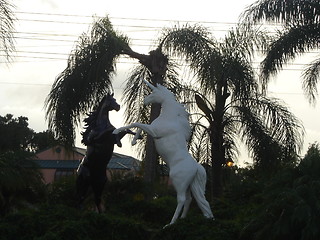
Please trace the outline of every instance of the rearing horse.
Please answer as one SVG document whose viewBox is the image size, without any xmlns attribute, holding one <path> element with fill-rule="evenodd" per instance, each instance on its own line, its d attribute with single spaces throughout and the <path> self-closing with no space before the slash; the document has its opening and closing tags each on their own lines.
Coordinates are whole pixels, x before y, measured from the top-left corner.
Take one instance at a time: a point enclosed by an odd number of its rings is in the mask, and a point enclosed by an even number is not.
<svg viewBox="0 0 320 240">
<path fill-rule="evenodd" d="M 158 84 L 155 86 L 146 81 L 144 82 L 152 89 L 152 93 L 144 98 L 144 104 L 157 103 L 161 103 L 161 114 L 150 124 L 134 123 L 127 126 L 116 129 L 113 133 L 119 133 L 127 129 L 135 127 L 139 128 L 137 133 L 132 142 L 133 146 L 136 142 L 138 136 L 142 130 L 153 137 L 157 151 L 169 168 L 169 175 L 172 180 L 173 185 L 177 193 L 177 206 L 170 224 L 174 223 L 183 209 L 181 218 L 185 217 L 189 208 L 192 199 L 191 192 L 205 217 L 214 219 L 210 206 L 205 197 L 206 173 L 204 167 L 195 161 L 189 152 L 187 146 L 187 142 L 190 138 L 191 130 L 189 122 L 189 115 L 181 104 L 176 101 L 173 93 L 163 86 Z"/>
<path fill-rule="evenodd" d="M 78 174 L 77 181 L 76 180 L 77 196 L 79 201 L 79 205 L 81 206 L 86 197 L 89 187 L 91 186 L 94 194 L 95 202 L 98 212 L 102 212 L 101 196 L 107 179 L 106 174 L 106 168 L 112 156 L 114 148 L 114 144 L 116 144 L 120 147 L 122 146 L 120 141 L 122 137 L 128 133 L 135 134 L 130 131 L 125 131 L 119 134 L 113 134 L 115 127 L 110 123 L 109 116 L 109 111 L 115 110 L 119 112 L 120 106 L 113 97 L 113 94 L 107 94 L 100 102 L 96 110 L 90 113 L 86 119 L 84 119 L 85 125 L 85 130 L 82 134 L 83 136 L 82 141 L 87 147 L 86 155 L 82 160 L 77 170 Z"/>
</svg>

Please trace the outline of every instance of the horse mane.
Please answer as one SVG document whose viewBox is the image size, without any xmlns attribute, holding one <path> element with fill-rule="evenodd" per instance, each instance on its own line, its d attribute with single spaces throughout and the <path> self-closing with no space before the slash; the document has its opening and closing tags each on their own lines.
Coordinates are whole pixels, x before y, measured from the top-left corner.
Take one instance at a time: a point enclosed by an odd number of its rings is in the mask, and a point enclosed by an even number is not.
<svg viewBox="0 0 320 240">
<path fill-rule="evenodd" d="M 185 137 L 186 141 L 189 141 L 191 134 L 191 127 L 189 122 L 189 118 L 190 114 L 187 111 L 185 107 L 181 103 L 177 101 L 175 95 L 169 90 L 165 87 L 159 84 L 157 84 L 157 89 L 161 91 L 166 98 L 167 99 L 171 99 L 169 100 L 173 103 L 170 106 L 170 107 L 175 108 L 175 112 L 177 113 L 178 120 L 180 123 L 184 132 Z"/>
<path fill-rule="evenodd" d="M 85 145 L 87 146 L 89 144 L 88 140 L 88 136 L 90 133 L 96 126 L 98 116 L 104 102 L 107 96 L 104 96 L 102 99 L 94 109 L 93 111 L 86 115 L 88 116 L 83 120 L 85 124 L 84 127 L 85 131 L 83 132 L 81 132 L 82 138 L 81 142 Z"/>
</svg>

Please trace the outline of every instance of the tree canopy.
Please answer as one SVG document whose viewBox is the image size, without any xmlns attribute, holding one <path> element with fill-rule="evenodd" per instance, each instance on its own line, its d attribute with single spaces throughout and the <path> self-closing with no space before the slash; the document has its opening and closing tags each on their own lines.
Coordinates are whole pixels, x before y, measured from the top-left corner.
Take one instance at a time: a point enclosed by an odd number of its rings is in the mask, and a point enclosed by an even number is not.
<svg viewBox="0 0 320 240">
<path fill-rule="evenodd" d="M 28 119 L 27 117 L 21 116 L 16 118 L 11 114 L 7 114 L 4 116 L 0 116 L 0 131 L 3 137 L 0 138 L 0 152 L 15 151 L 19 151 L 36 152 L 59 143 L 53 136 L 53 135 L 50 131 L 36 132 L 33 129 L 29 128 Z"/>
</svg>

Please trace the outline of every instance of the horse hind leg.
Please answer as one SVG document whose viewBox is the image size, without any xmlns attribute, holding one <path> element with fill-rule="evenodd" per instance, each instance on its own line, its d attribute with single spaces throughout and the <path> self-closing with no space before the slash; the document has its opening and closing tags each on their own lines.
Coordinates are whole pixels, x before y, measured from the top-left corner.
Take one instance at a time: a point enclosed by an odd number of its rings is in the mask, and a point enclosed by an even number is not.
<svg viewBox="0 0 320 240">
<path fill-rule="evenodd" d="M 181 211 L 184 206 L 186 200 L 186 196 L 185 192 L 180 192 L 178 193 L 177 191 L 177 206 L 174 214 L 170 223 L 167 225 L 165 227 L 174 223 L 175 223 L 175 222 L 179 216 L 181 212 Z"/>
<path fill-rule="evenodd" d="M 98 213 L 101 213 L 105 211 L 104 207 L 102 203 L 102 195 L 103 191 L 106 181 L 105 179 L 95 179 L 92 183 L 92 187 L 94 194 L 95 204 L 97 208 Z"/>
<path fill-rule="evenodd" d="M 87 196 L 87 194 L 90 184 L 89 176 L 85 176 L 82 174 L 81 174 L 77 177 L 76 184 L 76 190 L 77 204 L 79 209 L 82 209 L 83 207 L 83 203 Z"/>
<path fill-rule="evenodd" d="M 206 218 L 209 218 L 214 219 L 214 217 L 213 215 L 209 204 L 205 197 L 206 176 L 204 168 L 203 171 L 199 170 L 198 171 L 194 180 L 191 184 L 191 191 L 197 203 L 203 214 Z M 204 170 L 204 174 L 203 172 Z"/>
<path fill-rule="evenodd" d="M 197 204 L 205 217 L 214 219 L 214 217 L 211 210 L 210 206 L 208 202 L 205 198 L 204 194 L 200 193 L 198 190 L 194 190 L 193 188 L 192 192 L 197 203 Z"/>
<path fill-rule="evenodd" d="M 192 199 L 191 195 L 191 191 L 189 187 L 188 190 L 186 192 L 186 199 L 184 204 L 183 211 L 181 217 L 181 218 L 185 218 L 189 209 Z"/>
<path fill-rule="evenodd" d="M 189 185 L 188 181 L 182 181 L 181 178 L 177 178 L 173 176 L 171 176 L 173 183 L 173 185 L 176 191 L 177 195 L 177 206 L 174 214 L 170 223 L 167 225 L 165 227 L 174 223 L 178 218 L 179 217 L 183 207 L 183 210 L 184 208 L 182 215 L 185 216 L 187 212 L 191 202 L 191 196 L 188 185 Z"/>
</svg>

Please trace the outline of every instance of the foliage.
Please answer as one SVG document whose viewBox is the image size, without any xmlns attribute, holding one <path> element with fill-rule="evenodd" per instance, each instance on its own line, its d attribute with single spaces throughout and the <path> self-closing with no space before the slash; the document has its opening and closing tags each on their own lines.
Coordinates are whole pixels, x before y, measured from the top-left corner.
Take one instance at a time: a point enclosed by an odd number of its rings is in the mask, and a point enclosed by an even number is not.
<svg viewBox="0 0 320 240">
<path fill-rule="evenodd" d="M 128 46 L 128 41 L 127 37 L 116 32 L 108 18 L 108 17 L 98 19 L 94 22 L 90 32 L 81 34 L 76 47 L 70 55 L 68 61 L 68 65 L 64 71 L 57 77 L 47 98 L 45 105 L 47 110 L 46 115 L 49 124 L 49 128 L 54 133 L 56 137 L 64 143 L 70 146 L 74 144 L 75 132 L 75 126 L 78 125 L 81 115 L 88 113 L 101 100 L 104 95 L 112 90 L 111 82 L 115 69 L 116 60 Z"/>
<path fill-rule="evenodd" d="M 15 50 L 13 32 L 14 34 L 14 27 L 15 17 L 13 13 L 13 9 L 16 7 L 8 0 L 0 0 L 0 15 L 1 19 L 0 30 L 1 33 L 0 38 L 0 46 L 1 52 L 3 52 L 5 57 L 7 61 L 10 61 L 11 57 L 11 53 Z"/>
<path fill-rule="evenodd" d="M 283 24 L 283 29 L 278 33 L 268 50 L 265 58 L 262 62 L 261 71 L 264 82 L 268 81 L 271 75 L 275 75 L 282 67 L 285 64 L 302 54 L 315 49 L 319 49 L 320 45 L 320 2 L 317 0 L 302 0 L 298 1 L 276 0 L 259 0 L 247 8 L 242 17 L 245 22 L 257 23 L 265 21 L 278 23 L 279 22 Z M 317 93 L 317 86 L 320 70 L 319 72 L 320 59 L 318 58 L 305 68 L 303 75 L 303 88 L 310 102 L 314 104 Z"/>
<path fill-rule="evenodd" d="M 197 216 L 192 218 L 188 218 L 177 221 L 177 223 L 167 227 L 158 233 L 153 239 L 158 240 L 162 239 L 171 240 L 177 239 L 186 240 L 227 240 L 236 239 L 237 235 L 234 231 L 232 224 L 225 222 L 215 221 L 206 219 L 202 217 Z"/>
<path fill-rule="evenodd" d="M 72 207 L 77 205 L 76 196 L 76 187 L 75 189 L 76 183 L 76 176 L 74 175 L 72 176 L 67 176 L 63 177 L 58 180 L 47 186 L 47 202 L 49 205 L 54 204 L 59 204 Z"/>
<path fill-rule="evenodd" d="M 32 139 L 30 144 L 30 148 L 32 152 L 38 152 L 53 146 L 59 145 L 61 142 L 54 138 L 54 136 L 52 132 L 48 130 L 40 132 L 35 132 Z"/>
<path fill-rule="evenodd" d="M 12 114 L 7 114 L 4 116 L 0 116 L 0 131 L 4 137 L 0 138 L 0 152 L 13 151 L 19 151 L 21 150 L 31 152 L 36 152 L 58 144 L 59 143 L 53 136 L 52 132 L 48 131 L 45 131 L 37 133 L 32 129 L 28 127 L 28 118 L 23 116 L 17 117 L 19 118 L 14 118 Z"/>
<path fill-rule="evenodd" d="M 8 114 L 4 116 L 0 116 L 0 131 L 3 137 L 1 137 L 0 142 L 0 152 L 4 152 L 9 150 L 12 151 L 23 150 L 21 149 L 26 150 L 29 148 L 34 132 L 32 129 L 28 128 L 28 118 L 26 117 L 21 116 L 17 118 L 14 118 L 12 114 Z"/>
<path fill-rule="evenodd" d="M 176 200 L 173 189 L 163 184 L 157 183 L 150 184 L 145 182 L 140 178 L 126 178 L 113 181 L 107 183 L 106 194 L 104 198 L 106 205 L 107 211 L 120 212 L 126 216 L 130 215 L 133 218 L 141 222 L 144 222 L 151 226 L 155 226 L 157 227 L 165 225 L 171 218 L 176 206 Z"/>
<path fill-rule="evenodd" d="M 73 198 L 75 179 L 71 177 L 56 183 L 49 188 L 50 193 L 46 204 L 39 203 L 32 208 L 19 209 L 0 218 L 0 239 L 107 239 L 148 239 L 152 240 L 163 239 L 210 239 L 225 240 L 244 239 L 248 240 L 281 239 L 306 240 L 320 239 L 320 232 L 318 226 L 320 211 L 320 180 L 319 176 L 320 164 L 320 148 L 318 144 L 313 144 L 298 165 L 292 165 L 280 166 L 277 172 L 272 175 L 267 175 L 259 168 L 254 167 L 246 168 L 233 167 L 225 169 L 228 173 L 224 179 L 226 187 L 221 197 L 212 199 L 211 204 L 216 221 L 205 219 L 194 201 L 186 218 L 178 220 L 175 224 L 163 228 L 170 220 L 176 206 L 176 201 L 173 190 L 164 185 L 150 186 L 140 179 L 134 178 L 120 178 L 108 184 L 103 197 L 106 205 L 106 212 L 102 214 L 97 214 L 89 207 L 81 211 L 75 208 L 75 199 Z M 151 199 L 145 198 L 146 194 L 152 188 L 155 197 Z"/>
<path fill-rule="evenodd" d="M 57 143 L 52 134 L 48 131 L 37 133 L 28 127 L 28 118 L 21 116 L 15 119 L 11 113 L 4 116 L 0 116 L 0 130 L 2 137 L 0 140 L 0 214 L 5 214 L 10 211 L 13 211 L 27 205 L 32 205 L 44 200 L 46 191 L 45 187 L 42 181 L 42 176 L 34 162 L 32 161 L 33 153 L 39 150 L 53 145 Z"/>
<path fill-rule="evenodd" d="M 320 180 L 319 176 L 320 166 L 320 150 L 319 145 L 313 143 L 310 147 L 306 155 L 298 166 L 284 169 L 272 178 L 266 186 L 261 196 L 261 204 L 256 207 L 257 214 L 243 230 L 241 239 L 252 239 L 259 240 L 266 239 L 270 240 L 275 239 L 284 239 L 282 238 L 305 240 L 318 239 L 320 235 L 318 224 L 320 220 Z"/>
<path fill-rule="evenodd" d="M 13 152 L 0 153 L 0 214 L 5 214 L 14 209 L 25 205 L 37 203 L 43 199 L 45 194 L 45 189 L 42 180 L 42 176 L 34 163 L 31 159 L 31 154 L 21 151 Z"/>
<path fill-rule="evenodd" d="M 141 224 L 137 223 L 125 218 L 113 217 L 103 214 L 99 214 L 88 212 L 80 212 L 73 208 L 66 207 L 61 205 L 44 205 L 38 210 L 31 210 L 9 215 L 0 221 L 0 239 L 20 239 L 24 240 L 31 239 L 43 240 L 54 239 L 77 239 L 81 240 L 92 239 L 129 239 L 143 239 L 148 238 L 148 233 Z"/>
</svg>

